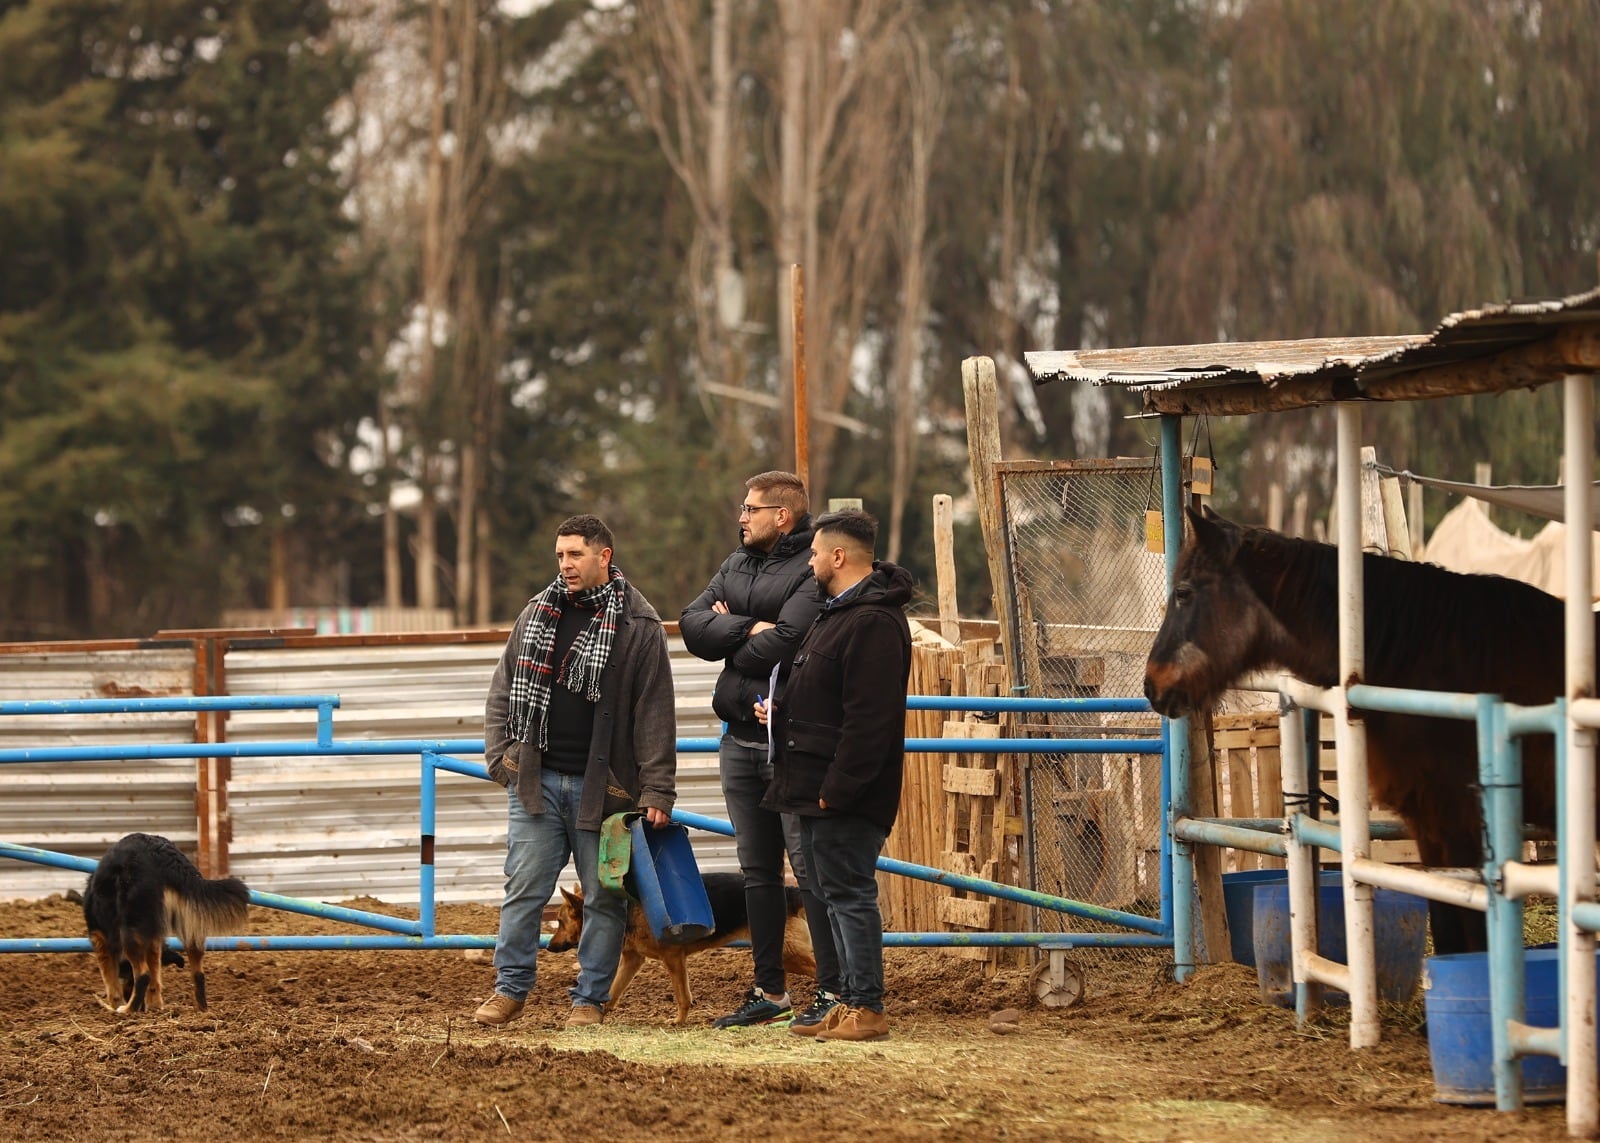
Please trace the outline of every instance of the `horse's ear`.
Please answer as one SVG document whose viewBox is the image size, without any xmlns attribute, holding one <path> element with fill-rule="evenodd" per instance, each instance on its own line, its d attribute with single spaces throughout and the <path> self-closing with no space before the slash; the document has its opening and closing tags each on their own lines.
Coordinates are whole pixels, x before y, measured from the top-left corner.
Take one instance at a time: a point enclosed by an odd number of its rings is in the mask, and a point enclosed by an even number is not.
<svg viewBox="0 0 1600 1143">
<path fill-rule="evenodd" d="M 1197 546 L 1219 560 L 1230 559 L 1238 544 L 1239 530 L 1237 526 L 1211 509 L 1209 505 L 1199 512 L 1191 508 L 1186 510 Z"/>
</svg>

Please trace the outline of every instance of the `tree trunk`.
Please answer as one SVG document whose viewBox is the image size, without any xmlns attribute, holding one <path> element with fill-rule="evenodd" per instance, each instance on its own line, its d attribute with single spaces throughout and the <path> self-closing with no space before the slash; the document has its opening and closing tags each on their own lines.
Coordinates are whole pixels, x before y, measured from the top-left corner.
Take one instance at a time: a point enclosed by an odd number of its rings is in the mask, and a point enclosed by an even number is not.
<svg viewBox="0 0 1600 1143">
<path fill-rule="evenodd" d="M 491 572 L 490 549 L 492 537 L 492 522 L 488 511 L 480 511 L 476 518 L 475 566 L 476 572 L 473 597 L 475 604 L 474 623 L 478 626 L 488 626 L 493 622 L 491 590 Z"/>
<path fill-rule="evenodd" d="M 778 201 L 775 268 L 778 303 L 778 330 L 785 330 L 793 310 L 790 266 L 804 263 L 804 224 L 803 217 L 806 68 L 810 47 L 806 18 L 807 0 L 780 0 L 780 27 L 784 49 L 779 52 L 780 83 Z M 794 360 L 791 337 L 779 333 L 778 342 L 781 391 L 787 398 L 779 403 L 785 454 L 792 459 L 796 443 L 793 394 Z"/>
<path fill-rule="evenodd" d="M 283 612 L 289 608 L 287 537 L 285 531 L 280 527 L 274 527 L 270 539 L 268 608 L 275 612 Z"/>
<path fill-rule="evenodd" d="M 917 396 L 915 392 L 926 294 L 925 253 L 928 207 L 928 189 L 933 149 L 942 115 L 942 100 L 926 43 L 914 30 L 908 36 L 907 94 L 911 104 L 910 166 L 901 241 L 901 305 L 895 345 L 891 499 L 887 559 L 900 562 L 907 504 L 915 475 Z"/>
<path fill-rule="evenodd" d="M 437 505 L 434 480 L 435 469 L 432 459 L 428 457 L 423 464 L 423 483 L 419 505 L 414 560 L 416 571 L 416 604 L 419 609 L 428 610 L 438 607 L 438 589 L 436 572 L 438 555 L 437 534 Z"/>
<path fill-rule="evenodd" d="M 441 251 L 445 192 L 443 141 L 444 132 L 447 37 L 446 5 L 451 0 L 432 0 L 430 30 L 430 88 L 428 160 L 425 189 L 422 280 L 421 341 L 412 407 L 420 422 L 431 407 L 437 363 L 436 340 L 446 292 L 447 273 Z M 417 550 L 415 556 L 417 607 L 431 608 L 437 605 L 437 549 L 435 433 L 418 425 L 419 479 L 422 485 L 418 513 Z"/>
<path fill-rule="evenodd" d="M 478 449 L 475 441 L 470 440 L 463 443 L 460 450 L 459 499 L 456 544 L 456 575 L 455 619 L 458 624 L 466 625 L 472 612 L 474 587 L 476 582 L 474 556 L 476 529 L 478 481 Z"/>
</svg>

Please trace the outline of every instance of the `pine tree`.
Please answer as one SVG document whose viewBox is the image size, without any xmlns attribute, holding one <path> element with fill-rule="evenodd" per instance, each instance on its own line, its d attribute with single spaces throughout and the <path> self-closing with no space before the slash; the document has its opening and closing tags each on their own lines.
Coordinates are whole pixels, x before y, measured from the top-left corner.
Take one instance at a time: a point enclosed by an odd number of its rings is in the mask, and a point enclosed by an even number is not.
<svg viewBox="0 0 1600 1143">
<path fill-rule="evenodd" d="M 353 82 L 354 62 L 335 35 L 328 3 L 207 0 L 32 2 L 0 4 L 0 244 L 8 264 L 0 280 L 0 569 L 12 633 L 143 633 L 158 625 L 214 622 L 218 607 L 259 596 L 269 551 L 289 536 L 308 550 L 350 510 L 346 453 L 365 378 L 368 339 L 335 160 L 342 141 L 329 112 Z"/>
</svg>

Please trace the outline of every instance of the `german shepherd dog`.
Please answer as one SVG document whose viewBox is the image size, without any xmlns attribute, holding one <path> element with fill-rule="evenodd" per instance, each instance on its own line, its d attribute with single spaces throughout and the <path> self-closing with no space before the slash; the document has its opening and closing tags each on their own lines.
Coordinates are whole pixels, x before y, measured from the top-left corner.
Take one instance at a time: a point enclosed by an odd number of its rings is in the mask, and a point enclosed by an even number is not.
<svg viewBox="0 0 1600 1143">
<path fill-rule="evenodd" d="M 715 925 L 712 935 L 685 944 L 663 945 L 655 939 L 639 902 L 630 902 L 620 963 L 606 1011 L 612 1011 L 647 958 L 662 961 L 670 977 L 677 1006 L 676 1025 L 685 1025 L 694 998 L 688 979 L 686 961 L 689 955 L 722 946 L 749 935 L 743 875 L 734 873 L 702 874 Z M 783 944 L 783 962 L 786 972 L 813 977 L 817 968 L 799 889 L 785 887 L 787 914 Z M 563 952 L 577 947 L 583 923 L 583 897 L 580 885 L 570 890 L 562 889 L 563 904 L 558 909 L 557 926 L 548 943 L 549 952 Z"/>
<path fill-rule="evenodd" d="M 205 879 L 194 865 L 169 839 L 154 835 L 135 833 L 125 836 L 107 852 L 89 878 L 83 896 L 83 908 L 92 948 L 101 972 L 106 994 L 101 1004 L 120 1014 L 161 1009 L 163 1001 L 161 971 L 163 963 L 184 967 L 184 958 L 164 945 L 168 935 L 177 936 L 187 955 L 199 1010 L 207 1009 L 203 962 L 206 937 L 214 933 L 243 926 L 247 916 L 248 888 L 237 878 Z"/>
</svg>

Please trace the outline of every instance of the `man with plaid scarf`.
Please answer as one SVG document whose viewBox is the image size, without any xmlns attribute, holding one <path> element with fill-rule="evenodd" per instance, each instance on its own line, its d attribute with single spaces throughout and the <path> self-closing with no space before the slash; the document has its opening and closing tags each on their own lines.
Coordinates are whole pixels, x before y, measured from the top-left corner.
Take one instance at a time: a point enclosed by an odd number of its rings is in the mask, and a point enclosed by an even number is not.
<svg viewBox="0 0 1600 1143">
<path fill-rule="evenodd" d="M 477 1023 L 498 1027 L 519 1016 L 534 985 L 543 911 L 569 858 L 576 867 L 586 903 L 568 1028 L 600 1024 L 620 959 L 628 903 L 625 894 L 605 889 L 598 881 L 599 830 L 607 815 L 641 809 L 653 827 L 668 825 L 675 798 L 676 730 L 672 677 L 665 634 L 658 613 L 612 563 L 613 534 L 597 516 L 570 517 L 556 531 L 557 578 L 524 607 L 491 682 L 485 715 L 485 752 L 490 776 L 508 790 L 508 847 L 505 890 L 495 951 L 496 991 L 475 1013 Z"/>
</svg>

